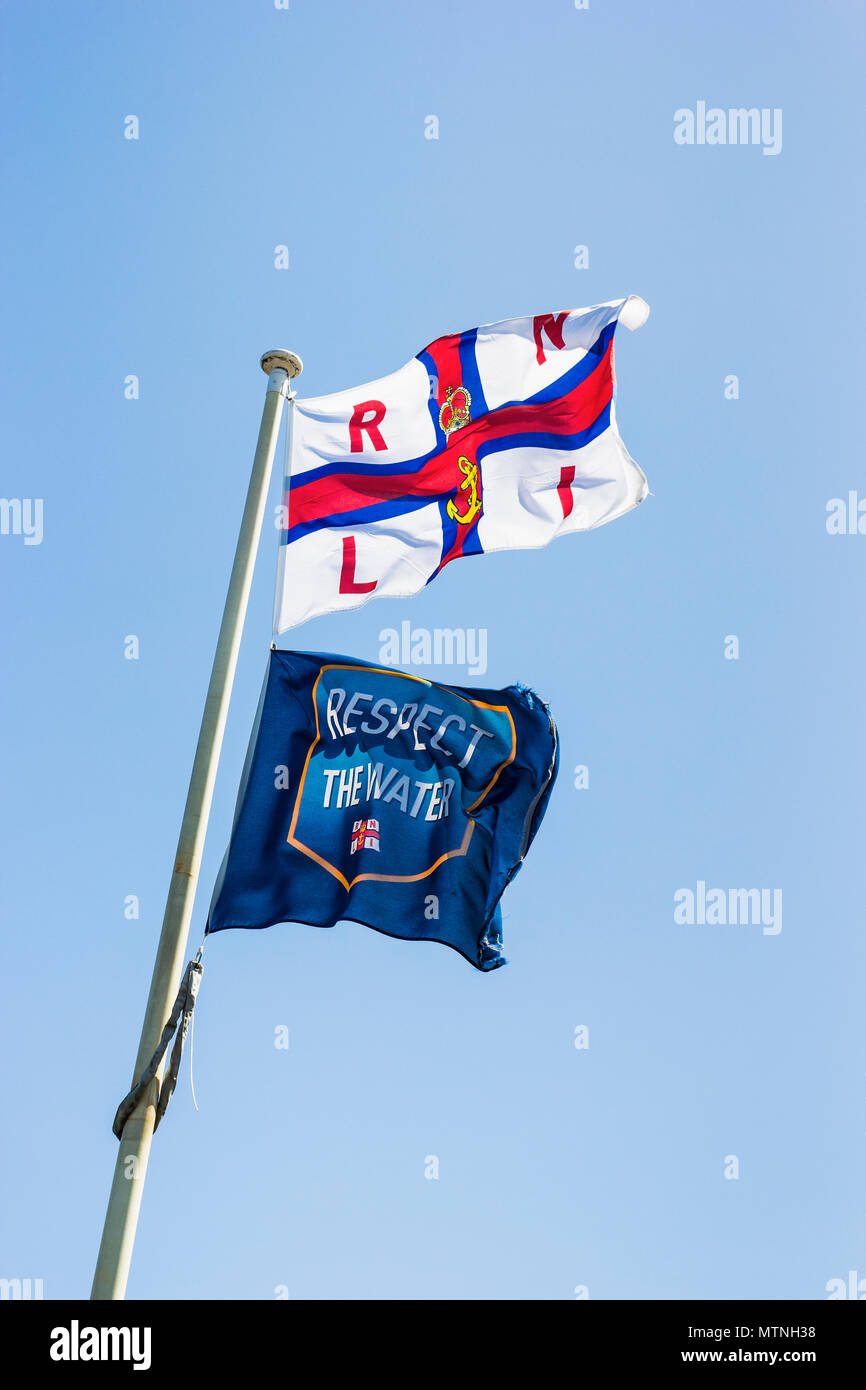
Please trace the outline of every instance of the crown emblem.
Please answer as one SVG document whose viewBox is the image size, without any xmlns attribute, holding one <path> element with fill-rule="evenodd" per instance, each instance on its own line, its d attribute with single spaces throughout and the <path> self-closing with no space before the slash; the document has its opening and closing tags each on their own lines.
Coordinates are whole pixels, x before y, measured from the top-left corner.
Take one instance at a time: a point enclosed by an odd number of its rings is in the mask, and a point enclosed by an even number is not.
<svg viewBox="0 0 866 1390">
<path fill-rule="evenodd" d="M 469 392 L 463 385 L 456 388 L 448 387 L 445 399 L 439 411 L 439 425 L 447 436 L 469 423 L 470 415 L 471 397 Z"/>
</svg>

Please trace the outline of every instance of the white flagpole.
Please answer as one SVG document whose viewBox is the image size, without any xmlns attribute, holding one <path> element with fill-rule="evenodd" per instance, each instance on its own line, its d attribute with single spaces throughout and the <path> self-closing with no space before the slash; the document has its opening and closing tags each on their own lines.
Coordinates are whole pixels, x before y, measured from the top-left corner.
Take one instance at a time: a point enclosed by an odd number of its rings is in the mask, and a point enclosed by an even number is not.
<svg viewBox="0 0 866 1390">
<path fill-rule="evenodd" d="M 277 350 L 263 354 L 260 364 L 269 378 L 253 465 L 194 760 L 133 1077 L 134 1085 L 152 1056 L 171 1012 L 180 983 L 212 797 L 284 403 L 292 398 L 288 382 L 302 371 L 302 360 L 292 352 Z M 124 1299 L 154 1126 L 162 1067 L 126 1122 L 120 1143 L 91 1294 L 93 1300 Z"/>
</svg>

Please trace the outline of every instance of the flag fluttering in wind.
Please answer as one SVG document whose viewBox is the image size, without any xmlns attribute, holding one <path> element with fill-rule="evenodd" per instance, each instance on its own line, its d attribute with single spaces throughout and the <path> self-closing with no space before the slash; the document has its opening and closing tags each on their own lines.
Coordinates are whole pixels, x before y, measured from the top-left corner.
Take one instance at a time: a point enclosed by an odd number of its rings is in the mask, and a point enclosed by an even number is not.
<svg viewBox="0 0 866 1390">
<path fill-rule="evenodd" d="M 457 557 L 513 548 L 539 548 L 561 534 L 592 529 L 629 511 L 647 496 L 647 480 L 622 443 L 615 420 L 614 332 L 619 321 L 634 330 L 644 322 L 650 309 L 638 296 L 593 307 L 510 320 L 439 338 L 391 376 L 334 394 L 295 402 L 291 470 L 284 494 L 274 622 L 276 634 L 327 612 L 356 608 L 372 597 L 414 595 Z"/>
<path fill-rule="evenodd" d="M 329 928 L 341 920 L 355 920 L 396 938 L 444 942 L 485 972 L 506 963 L 502 951 L 500 897 L 525 857 L 544 813 L 559 765 L 556 728 L 542 700 L 524 687 L 490 690 L 453 688 L 344 657 L 272 650 L 241 784 L 229 848 L 213 895 L 207 931 L 231 927 L 261 928 L 287 921 Z"/>
</svg>

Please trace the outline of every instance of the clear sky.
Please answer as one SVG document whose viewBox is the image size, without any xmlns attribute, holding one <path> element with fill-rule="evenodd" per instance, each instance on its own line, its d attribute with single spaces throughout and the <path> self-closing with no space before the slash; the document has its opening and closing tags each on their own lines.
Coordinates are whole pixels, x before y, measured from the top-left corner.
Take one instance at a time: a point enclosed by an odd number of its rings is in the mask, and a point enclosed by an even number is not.
<svg viewBox="0 0 866 1390">
<path fill-rule="evenodd" d="M 131 1071 L 265 387 L 258 354 L 279 344 L 303 355 L 299 395 L 332 392 L 394 370 L 437 335 L 500 319 L 642 294 L 653 312 L 639 333 L 616 335 L 619 426 L 653 493 L 637 511 L 590 534 L 452 565 L 420 595 L 314 621 L 280 644 L 378 658 L 382 630 L 401 624 L 486 629 L 489 669 L 412 668 L 455 684 L 529 682 L 551 703 L 563 743 L 561 776 L 528 862 L 503 901 L 507 968 L 482 976 L 446 947 L 400 942 L 355 925 L 222 933 L 209 941 L 195 1027 L 196 1114 L 186 1071 L 152 1150 L 129 1297 L 350 1298 L 590 1298 L 825 1298 L 828 1280 L 866 1271 L 863 1104 L 863 606 L 866 535 L 829 535 L 827 502 L 866 492 L 862 439 L 862 4 L 735 0 L 723 6 L 617 0 L 409 4 L 156 0 L 152 4 L 5 5 L 3 498 L 44 500 L 41 544 L 2 534 L 3 1145 L 0 1151 L 0 1276 L 43 1278 L 45 1298 L 88 1295 L 117 1146 L 110 1125 Z M 226 838 L 270 638 L 277 531 L 263 536 L 208 838 L 191 945 L 196 947 Z M 709 887 L 782 890 L 782 929 L 675 922 L 674 894 Z M 675 111 L 780 109 L 781 147 L 676 143 Z"/>
</svg>

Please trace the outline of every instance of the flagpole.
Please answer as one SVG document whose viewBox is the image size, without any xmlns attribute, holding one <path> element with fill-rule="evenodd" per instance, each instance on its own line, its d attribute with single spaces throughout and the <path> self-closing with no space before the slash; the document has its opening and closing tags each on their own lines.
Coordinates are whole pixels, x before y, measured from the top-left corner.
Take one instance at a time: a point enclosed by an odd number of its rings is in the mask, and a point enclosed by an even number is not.
<svg viewBox="0 0 866 1390">
<path fill-rule="evenodd" d="M 288 382 L 302 371 L 302 360 L 292 352 L 276 350 L 263 354 L 260 364 L 269 377 L 252 470 L 200 729 L 134 1071 L 134 1085 L 156 1049 L 179 988 L 212 797 L 284 403 L 292 398 Z M 120 1143 L 91 1294 L 92 1300 L 119 1300 L 124 1299 L 152 1138 L 162 1067 L 125 1123 Z"/>
</svg>

